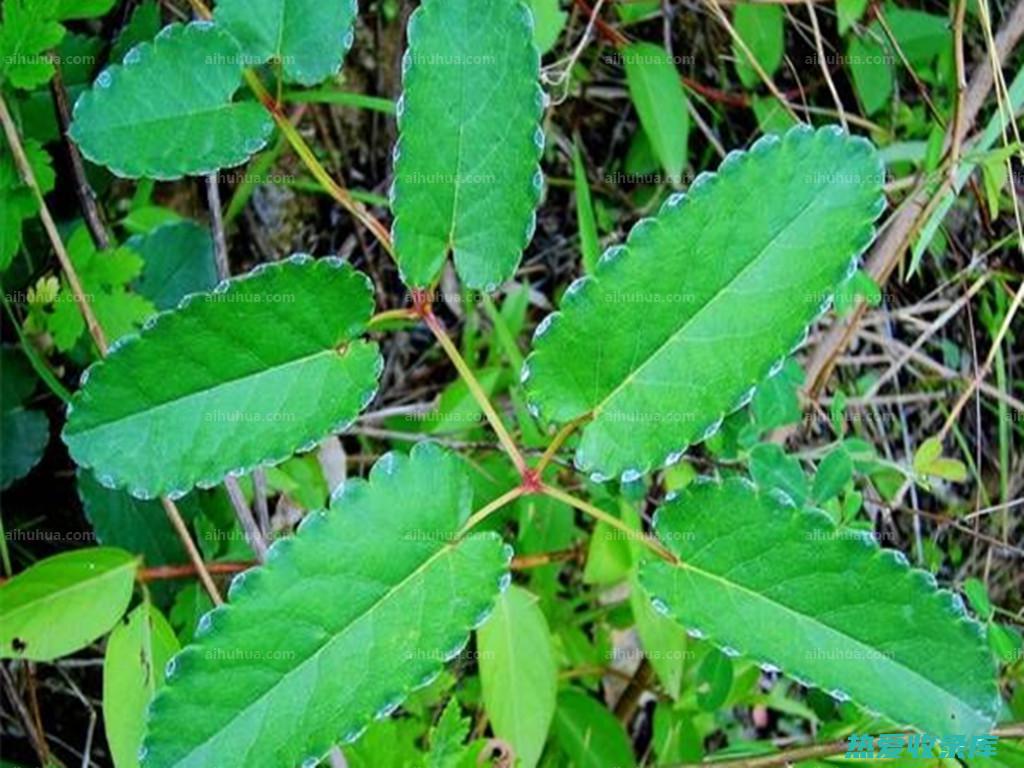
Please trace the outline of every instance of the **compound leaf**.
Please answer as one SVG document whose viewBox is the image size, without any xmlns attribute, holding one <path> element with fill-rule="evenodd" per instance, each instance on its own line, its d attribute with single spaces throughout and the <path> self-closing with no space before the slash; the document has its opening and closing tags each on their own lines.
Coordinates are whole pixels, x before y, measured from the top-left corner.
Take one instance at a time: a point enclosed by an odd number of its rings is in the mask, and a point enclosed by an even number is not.
<svg viewBox="0 0 1024 768">
<path fill-rule="evenodd" d="M 0 624 L 0 657 L 46 661 L 70 654 L 92 643 L 111 628 L 127 608 L 132 593 L 137 561 L 130 553 L 111 548 L 87 548 L 61 554 L 40 561 L 0 586 L 0 604 L 3 608 L 3 620 Z"/>
<path fill-rule="evenodd" d="M 63 436 L 75 461 L 94 470 L 103 485 L 125 488 L 140 499 L 185 491 L 196 485 L 213 486 L 229 472 L 240 473 L 255 466 L 280 462 L 296 451 L 347 425 L 373 397 L 382 363 L 375 344 L 358 339 L 370 317 L 374 301 L 368 278 L 339 260 L 293 257 L 224 284 L 224 290 L 185 299 L 178 310 L 160 315 L 138 336 L 128 337 L 88 371 L 84 385 L 73 399 Z"/>
<path fill-rule="evenodd" d="M 126 53 L 123 64 L 115 64 L 101 72 L 92 88 L 84 93 L 76 104 L 70 134 L 87 158 L 108 168 L 120 177 L 170 179 L 210 173 L 220 168 L 240 164 L 264 146 L 273 126 L 268 113 L 256 102 L 231 102 L 241 83 L 243 60 L 239 46 L 228 34 L 207 22 L 194 22 L 187 25 L 174 24 L 164 28 L 152 43 L 143 43 Z"/>
<path fill-rule="evenodd" d="M 357 0 L 222 0 L 216 4 L 214 16 L 216 23 L 233 36 L 240 45 L 247 64 L 251 66 L 271 60 L 279 61 L 285 81 L 310 86 L 320 82 L 339 71 L 343 58 L 353 41 L 353 26 L 357 12 Z"/>
<path fill-rule="evenodd" d="M 672 196 L 656 217 L 636 224 L 625 246 L 611 249 L 602 256 L 596 273 L 572 284 L 561 301 L 561 311 L 545 319 L 535 333 L 534 350 L 523 371 L 531 401 L 548 418 L 561 422 L 591 414 L 575 456 L 578 467 L 600 479 L 618 475 L 629 481 L 659 465 L 677 461 L 686 446 L 712 435 L 725 415 L 749 402 L 758 384 L 780 369 L 784 358 L 802 340 L 810 323 L 829 306 L 834 289 L 874 236 L 873 222 L 884 207 L 882 166 L 870 144 L 831 127 L 815 131 L 802 126 L 780 137 L 765 136 L 748 152 L 730 154 L 717 174 L 699 176 L 686 195 Z"/>
<path fill-rule="evenodd" d="M 239 576 L 231 586 L 230 603 L 203 618 L 195 644 L 185 649 L 169 666 L 168 680 L 152 706 L 143 765 L 164 768 L 197 768 L 215 763 L 220 768 L 275 768 L 315 763 L 333 744 L 354 741 L 373 719 L 388 716 L 411 691 L 433 679 L 464 644 L 471 629 L 484 620 L 507 577 L 509 553 L 495 533 L 456 538 L 472 507 L 472 489 L 461 459 L 434 444 L 420 444 L 410 455 L 390 454 L 377 461 L 368 480 L 348 481 L 328 511 L 310 514 L 295 537 L 274 543 L 266 565 Z"/>
<path fill-rule="evenodd" d="M 448 253 L 452 251 L 459 276 L 471 287 L 492 289 L 512 276 L 532 235 L 543 178 L 538 165 L 544 137 L 538 123 L 544 105 L 539 83 L 539 56 L 533 42 L 529 12 L 518 0 L 426 0 L 411 17 L 408 30 L 409 46 L 403 65 L 404 94 L 399 109 L 399 139 L 392 196 L 395 247 L 404 281 L 413 286 L 427 286 L 438 277 Z"/>
<path fill-rule="evenodd" d="M 649 562 L 641 568 L 641 580 L 657 606 L 691 630 L 824 689 L 840 700 L 851 699 L 897 722 L 928 731 L 956 730 L 985 733 L 994 721 L 999 705 L 994 668 L 980 626 L 966 617 L 961 600 L 948 592 L 938 590 L 929 574 L 911 569 L 899 552 L 880 549 L 869 535 L 836 527 L 824 513 L 794 508 L 736 478 L 719 486 L 702 482 L 692 487 L 658 511 L 657 534 L 679 558 L 679 563 Z"/>
<path fill-rule="evenodd" d="M 3 20 L 0 24 L 0 83 L 9 82 L 13 87 L 28 90 L 44 84 L 54 75 L 53 64 L 47 53 L 61 42 L 65 33 L 64 28 L 54 19 L 57 8 L 56 0 L 6 0 L 3 4 Z"/>
</svg>

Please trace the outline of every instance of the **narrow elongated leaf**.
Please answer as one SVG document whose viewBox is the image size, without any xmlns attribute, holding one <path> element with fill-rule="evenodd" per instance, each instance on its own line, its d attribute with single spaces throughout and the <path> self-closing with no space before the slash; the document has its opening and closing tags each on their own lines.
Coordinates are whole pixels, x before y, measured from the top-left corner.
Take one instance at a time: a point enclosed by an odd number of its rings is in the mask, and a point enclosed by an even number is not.
<svg viewBox="0 0 1024 768">
<path fill-rule="evenodd" d="M 143 43 L 125 54 L 124 63 L 110 66 L 99 75 L 91 90 L 84 93 L 76 104 L 70 134 L 86 157 L 120 176 L 171 179 L 209 173 L 219 168 L 240 164 L 264 146 L 274 126 L 265 110 L 256 102 L 231 102 L 232 97 L 239 88 L 244 67 L 240 47 L 229 35 L 207 22 L 195 22 L 185 26 L 176 24 L 166 27 L 152 43 Z"/>
<path fill-rule="evenodd" d="M 680 559 L 679 565 L 652 561 L 641 569 L 641 580 L 658 607 L 692 630 L 831 692 L 837 699 L 851 699 L 898 722 L 928 731 L 986 732 L 1000 707 L 994 669 L 980 626 L 966 617 L 961 600 L 937 588 L 931 575 L 910 569 L 901 553 L 879 549 L 871 537 L 849 529 L 838 529 L 824 513 L 792 508 L 736 478 L 720 486 L 704 483 L 689 489 L 658 512 L 657 534 Z"/>
<path fill-rule="evenodd" d="M 660 46 L 643 42 L 630 45 L 622 52 L 630 94 L 636 108 L 640 121 L 656 155 L 673 183 L 678 184 L 686 163 L 689 128 L 689 115 L 686 98 L 676 66 L 666 50 Z"/>
<path fill-rule="evenodd" d="M 373 719 L 388 716 L 411 690 L 430 681 L 464 644 L 471 629 L 484 620 L 507 577 L 508 552 L 493 532 L 453 541 L 472 506 L 472 490 L 460 459 L 433 444 L 420 444 L 409 457 L 391 453 L 377 462 L 368 481 L 348 481 L 328 512 L 312 513 L 294 537 L 274 544 L 267 565 L 239 576 L 232 585 L 229 604 L 202 619 L 196 641 L 170 664 L 168 682 L 152 706 L 143 764 L 155 768 L 199 768 L 215 764 L 220 768 L 279 768 L 322 757 L 333 743 L 354 741 Z"/>
<path fill-rule="evenodd" d="M 399 139 L 392 196 L 395 247 L 404 281 L 413 286 L 427 286 L 438 276 L 448 253 L 452 251 L 459 275 L 470 287 L 491 289 L 512 276 L 533 233 L 536 207 L 544 183 L 538 164 L 544 136 L 538 124 L 544 103 L 539 84 L 539 56 L 533 42 L 529 12 L 519 0 L 426 0 L 411 17 L 408 30 L 409 48 L 403 63 L 404 92 L 399 111 Z"/>
<path fill-rule="evenodd" d="M 134 768 L 139 765 L 138 756 L 144 733 L 146 711 L 158 687 L 164 683 L 164 667 L 180 647 L 173 630 L 161 613 L 148 602 L 144 602 L 115 627 L 107 642 L 103 668 L 103 714 L 104 728 L 116 768 Z"/>
<path fill-rule="evenodd" d="M 225 290 L 194 297 L 175 311 L 163 314 L 138 337 L 130 337 L 104 360 L 90 368 L 83 387 L 73 399 L 63 436 L 75 461 L 94 470 L 103 485 L 126 488 L 137 497 L 148 498 L 216 484 L 229 472 L 241 473 L 260 464 L 279 463 L 297 450 L 345 427 L 373 397 L 382 363 L 375 344 L 356 339 L 365 329 L 374 304 L 368 278 L 339 260 L 301 257 L 260 269 L 225 285 Z"/>
<path fill-rule="evenodd" d="M 873 222 L 883 208 L 882 167 L 870 144 L 830 128 L 814 131 L 802 126 L 783 137 L 765 136 L 748 152 L 730 154 L 717 174 L 699 176 L 686 195 L 672 196 L 656 217 L 642 221 L 633 229 L 625 246 L 605 251 L 596 273 L 569 286 L 559 312 L 542 321 L 524 370 L 530 399 L 548 418 L 562 422 L 592 413 L 575 456 L 578 467 L 601 478 L 618 475 L 631 480 L 656 466 L 678 460 L 686 446 L 713 434 L 723 416 L 747 403 L 757 387 L 805 335 L 809 323 L 829 307 L 835 288 L 873 238 Z"/>
<path fill-rule="evenodd" d="M 631 768 L 636 765 L 629 739 L 621 724 L 601 703 L 577 690 L 569 689 L 559 694 L 553 728 L 563 751 L 569 759 L 569 764 L 575 768 Z"/>
<path fill-rule="evenodd" d="M 513 747 L 522 768 L 533 768 L 540 759 L 555 708 L 557 681 L 557 670 L 547 622 L 535 596 L 518 587 L 511 587 L 499 600 L 493 615 L 479 630 L 477 645 L 483 698 L 495 735 L 505 740 Z"/>
<path fill-rule="evenodd" d="M 733 21 L 735 30 L 757 62 L 769 77 L 775 73 L 782 61 L 784 50 L 784 17 L 781 7 L 766 5 L 744 5 L 735 6 Z M 734 41 L 733 50 L 737 73 L 744 86 L 751 88 L 761 82 L 760 77 L 743 50 Z"/>
<path fill-rule="evenodd" d="M 239 42 L 250 66 L 272 60 L 279 62 L 286 81 L 311 86 L 338 72 L 345 54 L 353 42 L 352 28 L 357 12 L 357 0 L 221 0 L 216 6 L 214 17 L 216 22 Z"/>
<path fill-rule="evenodd" d="M 0 657 L 46 661 L 75 652 L 95 641 L 115 624 L 126 609 L 131 596 L 137 562 L 130 553 L 111 548 L 88 548 L 57 555 L 37 563 L 0 586 Z"/>
</svg>

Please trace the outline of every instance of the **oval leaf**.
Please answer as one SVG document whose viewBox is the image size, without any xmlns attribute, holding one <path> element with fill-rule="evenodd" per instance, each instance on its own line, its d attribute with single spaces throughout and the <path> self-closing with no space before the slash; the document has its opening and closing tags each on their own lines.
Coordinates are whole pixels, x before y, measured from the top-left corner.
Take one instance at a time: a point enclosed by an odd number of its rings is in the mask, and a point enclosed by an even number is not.
<svg viewBox="0 0 1024 768">
<path fill-rule="evenodd" d="M 250 67 L 271 60 L 279 61 L 285 81 L 313 86 L 339 71 L 344 56 L 353 42 L 352 28 L 357 12 L 357 0 L 219 0 L 214 15 L 215 21 L 238 41 Z"/>
<path fill-rule="evenodd" d="M 879 549 L 870 535 L 836 527 L 825 513 L 795 509 L 735 478 L 721 486 L 705 483 L 692 487 L 658 511 L 657 534 L 681 560 L 676 566 L 662 561 L 644 564 L 640 579 L 658 607 L 690 629 L 826 690 L 840 700 L 851 699 L 897 722 L 928 731 L 986 732 L 994 721 L 1000 703 L 993 664 L 980 626 L 966 617 L 962 602 L 949 592 L 937 590 L 930 574 L 910 569 L 900 552 Z"/>
<path fill-rule="evenodd" d="M 661 46 L 642 42 L 629 45 L 622 53 L 629 90 L 643 129 L 649 139 L 655 153 L 673 184 L 679 184 L 686 163 L 689 128 L 689 115 L 686 96 L 676 66 L 666 50 Z"/>
<path fill-rule="evenodd" d="M 330 433 L 343 430 L 373 398 L 382 363 L 375 344 L 356 339 L 365 329 L 374 304 L 369 279 L 339 260 L 302 257 L 265 267 L 225 284 L 225 290 L 191 297 L 177 310 L 163 314 L 138 337 L 130 337 L 90 369 L 81 390 L 73 398 L 63 436 L 74 459 L 82 466 L 94 468 L 97 478 L 107 487 L 123 487 L 139 498 L 182 493 L 197 485 L 214 486 L 229 472 L 240 474 L 258 465 L 278 463 Z"/>
<path fill-rule="evenodd" d="M 449 252 L 453 252 L 458 274 L 470 287 L 492 289 L 512 276 L 532 235 L 543 178 L 538 163 L 544 140 L 539 124 L 544 96 L 539 86 L 539 55 L 533 43 L 530 13 L 518 0 L 425 0 L 408 21 L 409 48 L 403 63 L 403 95 L 399 111 L 399 146 L 396 150 L 395 179 L 392 189 L 395 246 L 404 281 L 411 286 L 427 286 L 437 278 Z"/>
<path fill-rule="evenodd" d="M 161 613 L 147 602 L 134 609 L 111 633 L 107 643 L 103 667 L 103 717 L 105 733 L 116 768 L 134 768 L 139 765 L 138 756 L 144 733 L 146 712 L 156 690 L 164 681 L 163 671 L 168 661 L 179 649 L 179 643 L 171 627 Z"/>
<path fill-rule="evenodd" d="M 574 689 L 566 689 L 559 694 L 553 728 L 560 746 L 574 768 L 631 768 L 636 765 L 629 738 L 620 723 L 609 710 L 596 700 Z"/>
<path fill-rule="evenodd" d="M 540 760 L 555 707 L 557 682 L 557 670 L 547 622 L 535 596 L 520 587 L 511 587 L 498 601 L 493 616 L 479 629 L 477 645 L 483 700 L 495 734 L 513 746 L 521 768 L 533 768 Z"/>
<path fill-rule="evenodd" d="M 464 645 L 471 629 L 483 622 L 507 577 L 509 555 L 496 534 L 488 533 L 453 541 L 471 509 L 472 490 L 460 459 L 433 444 L 420 444 L 410 455 L 388 454 L 377 462 L 368 481 L 348 481 L 328 512 L 312 513 L 295 537 L 274 543 L 266 565 L 238 576 L 231 586 L 230 604 L 203 617 L 196 640 L 169 664 L 168 681 L 152 706 L 143 764 L 160 768 L 192 767 L 249 768 L 313 765 L 336 743 L 354 741 L 373 719 L 388 716 L 412 690 L 429 682 Z"/>
<path fill-rule="evenodd" d="M 119 176 L 170 179 L 210 173 L 220 168 L 240 164 L 264 146 L 274 126 L 267 112 L 256 102 L 231 102 L 239 87 L 244 66 L 239 45 L 228 35 L 208 22 L 195 22 L 185 26 L 176 23 L 165 28 L 152 43 L 143 43 L 125 54 L 124 65 L 112 65 L 99 75 L 92 89 L 82 94 L 75 106 L 70 135 L 87 158 L 106 167 Z"/>
<path fill-rule="evenodd" d="M 36 563 L 1 586 L 0 657 L 47 661 L 78 651 L 98 639 L 116 623 L 127 607 L 132 593 L 137 561 L 130 553 L 111 548 L 88 548 L 57 555 Z"/>
<path fill-rule="evenodd" d="M 544 320 L 535 334 L 534 349 L 524 371 L 531 400 L 547 417 L 560 422 L 591 414 L 576 455 L 577 466 L 601 479 L 618 475 L 629 481 L 659 465 L 676 461 L 686 446 L 712 435 L 724 415 L 746 404 L 769 372 L 781 370 L 782 360 L 805 335 L 809 324 L 828 307 L 835 288 L 874 236 L 873 222 L 884 206 L 882 165 L 869 143 L 829 128 L 814 131 L 802 126 L 783 137 L 763 137 L 749 152 L 730 154 L 717 174 L 699 176 L 686 195 L 672 196 L 655 219 L 643 220 L 632 230 L 626 245 L 605 252 L 596 273 L 569 286 L 559 312 Z"/>
</svg>

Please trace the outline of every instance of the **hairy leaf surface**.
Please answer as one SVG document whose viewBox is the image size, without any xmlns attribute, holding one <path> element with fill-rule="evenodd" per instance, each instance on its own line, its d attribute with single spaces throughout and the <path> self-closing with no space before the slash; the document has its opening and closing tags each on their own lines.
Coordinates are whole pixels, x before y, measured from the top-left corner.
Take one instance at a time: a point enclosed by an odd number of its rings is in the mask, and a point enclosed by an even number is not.
<svg viewBox="0 0 1024 768">
<path fill-rule="evenodd" d="M 222 0 L 216 4 L 214 20 L 239 42 L 250 66 L 273 59 L 279 62 L 286 81 L 313 86 L 339 71 L 343 58 L 353 41 L 352 27 L 357 13 L 357 0 Z"/>
<path fill-rule="evenodd" d="M 532 235 L 543 178 L 537 163 L 544 140 L 539 124 L 544 98 L 539 86 L 539 56 L 533 43 L 529 11 L 517 0 L 426 0 L 411 17 L 408 30 L 409 48 L 403 63 L 404 94 L 399 109 L 399 139 L 392 196 L 395 246 L 403 278 L 411 286 L 426 286 L 437 278 L 450 251 L 460 276 L 471 288 L 492 288 L 512 276 Z"/>
<path fill-rule="evenodd" d="M 188 175 L 199 175 L 242 163 L 264 146 L 273 126 L 268 113 L 256 102 L 231 102 L 232 97 L 239 88 L 244 67 L 240 47 L 229 35 L 207 22 L 195 22 L 185 26 L 176 23 L 165 28 L 152 43 L 144 43 L 126 53 L 123 64 L 114 64 L 102 72 L 91 89 L 83 94 L 76 104 L 70 134 L 86 157 L 120 176 L 173 179 Z"/>
<path fill-rule="evenodd" d="M 795 508 L 735 478 L 719 486 L 703 482 L 685 492 L 658 511 L 657 534 L 682 561 L 676 566 L 662 561 L 646 563 L 640 577 L 655 604 L 689 629 L 829 691 L 839 699 L 851 699 L 899 723 L 930 731 L 986 732 L 994 721 L 999 705 L 994 668 L 980 626 L 966 617 L 960 598 L 936 588 L 932 576 L 910 568 L 899 552 L 880 549 L 870 535 L 836 527 L 824 513 Z"/>
<path fill-rule="evenodd" d="M 282 461 L 293 452 L 347 426 L 373 397 L 382 363 L 375 344 L 357 338 L 366 328 L 374 303 L 368 278 L 338 260 L 299 257 L 256 270 L 210 294 L 193 296 L 174 311 L 163 314 L 139 336 L 126 339 L 104 360 L 90 368 L 83 387 L 73 398 L 63 436 L 75 461 L 92 469 L 105 486 L 126 488 L 136 497 L 147 498 L 216 484 L 229 472 L 241 473 L 257 465 Z"/>
<path fill-rule="evenodd" d="M 322 757 L 333 743 L 354 741 L 372 720 L 391 713 L 411 691 L 431 680 L 464 644 L 471 629 L 482 622 L 507 578 L 508 553 L 497 534 L 487 533 L 452 542 L 472 506 L 472 490 L 460 459 L 432 444 L 421 444 L 408 456 L 390 453 L 375 464 L 368 481 L 348 481 L 328 511 L 311 514 L 294 537 L 274 544 L 267 565 L 241 574 L 232 585 L 230 604 L 205 616 L 195 642 L 171 663 L 168 682 L 153 704 L 143 764 L 157 768 L 198 768 L 215 764 L 220 768 L 279 768 Z M 197 715 L 196 702 L 204 702 L 202 713 Z"/>
<path fill-rule="evenodd" d="M 129 552 L 111 548 L 85 548 L 53 556 L 38 562 L 0 586 L 0 659 L 11 658 L 47 661 L 78 651 L 96 640 L 111 628 L 127 608 L 131 595 L 138 562 Z"/>
<path fill-rule="evenodd" d="M 596 273 L 569 286 L 558 311 L 539 326 L 525 372 L 530 398 L 545 416 L 561 423 L 590 413 L 576 456 L 577 466 L 598 476 L 634 478 L 659 465 L 676 461 L 686 446 L 713 434 L 724 415 L 746 404 L 759 383 L 781 367 L 781 361 L 804 336 L 810 322 L 828 307 L 835 288 L 873 237 L 873 222 L 883 208 L 882 167 L 870 144 L 830 128 L 813 131 L 803 126 L 780 138 L 762 137 L 749 152 L 730 154 L 716 174 L 699 176 L 687 194 L 670 197 L 656 218 L 644 220 L 633 229 L 625 246 L 605 252 Z"/>
</svg>

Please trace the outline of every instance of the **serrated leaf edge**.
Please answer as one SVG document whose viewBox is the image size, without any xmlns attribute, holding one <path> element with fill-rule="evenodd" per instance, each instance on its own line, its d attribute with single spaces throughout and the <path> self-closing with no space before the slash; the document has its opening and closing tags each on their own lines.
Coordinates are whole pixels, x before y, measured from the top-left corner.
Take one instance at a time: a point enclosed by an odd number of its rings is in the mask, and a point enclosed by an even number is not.
<svg viewBox="0 0 1024 768">
<path fill-rule="evenodd" d="M 540 163 L 545 145 L 545 135 L 541 126 L 543 115 L 550 100 L 538 81 L 535 85 L 536 123 L 533 142 L 536 149 L 536 160 L 530 184 L 533 207 L 519 250 L 519 258 L 507 273 L 500 275 L 497 282 L 479 285 L 466 281 L 467 287 L 492 293 L 502 284 L 513 277 L 521 262 L 523 253 L 535 234 L 538 207 L 545 191 L 545 180 Z M 390 231 L 393 242 L 398 246 L 397 229 L 399 218 L 396 207 L 397 199 L 397 166 L 401 154 L 402 136 L 405 120 L 405 93 L 407 73 L 413 68 L 413 57 L 409 54 L 418 36 L 418 19 L 425 6 L 424 2 L 418 6 L 410 16 L 407 25 L 407 46 L 402 58 L 402 92 L 396 103 L 397 138 L 392 151 L 393 178 L 388 193 L 390 207 L 393 214 Z M 528 28 L 529 45 L 536 59 L 539 71 L 542 58 L 533 38 L 534 16 L 530 7 L 521 0 L 516 0 Z M 426 287 L 413 285 L 406 275 L 400 259 L 395 259 L 400 278 L 404 284 L 413 287 Z M 450 258 L 454 263 L 454 252 L 450 244 L 446 244 L 445 264 Z M 463 277 L 456 262 L 456 270 L 461 278 Z M 430 282 L 437 282 L 436 274 Z"/>
<path fill-rule="evenodd" d="M 121 72 L 126 68 L 141 65 L 155 50 L 158 42 L 170 35 L 172 30 L 179 28 L 184 29 L 186 35 L 192 30 L 205 32 L 215 30 L 226 38 L 237 50 L 237 54 L 241 56 L 241 49 L 234 37 L 210 21 L 200 20 L 186 24 L 174 23 L 164 26 L 153 40 L 140 43 L 129 49 L 120 63 L 111 63 L 99 73 L 91 85 L 80 94 L 72 110 L 72 121 L 67 133 L 84 157 L 95 164 L 106 168 L 117 177 L 130 179 L 147 178 L 164 181 L 176 180 L 189 176 L 209 175 L 221 169 L 239 166 L 265 147 L 273 131 L 273 122 L 266 116 L 263 128 L 263 135 L 257 145 L 242 148 L 241 152 L 236 152 L 216 167 L 176 174 L 167 174 L 155 169 L 145 167 L 135 170 L 117 168 L 97 157 L 80 142 L 75 128 L 81 106 L 95 99 L 95 92 L 101 79 L 108 81 L 105 88 L 114 88 Z M 225 106 L 237 102 L 225 101 Z M 238 86 L 242 84 L 240 71 Z"/>
<path fill-rule="evenodd" d="M 933 573 L 911 566 L 901 551 L 880 547 L 873 535 L 850 528 L 851 534 L 848 538 L 873 551 L 871 557 L 885 560 L 904 577 L 916 581 L 918 585 L 926 589 L 925 597 L 936 602 L 971 639 L 980 641 L 984 659 L 991 665 L 992 660 L 985 644 L 985 629 L 977 620 L 969 615 L 960 595 L 946 588 L 940 588 Z M 741 655 L 753 661 L 764 671 L 785 674 L 806 688 L 818 688 L 838 702 L 852 701 L 872 715 L 898 720 L 898 714 L 881 712 L 854 699 L 840 689 L 827 690 L 814 683 L 789 673 L 770 659 L 734 647 L 720 641 L 692 622 L 685 622 L 662 600 L 649 589 L 646 580 L 646 568 L 641 567 L 638 579 L 646 596 L 658 613 L 675 621 L 693 638 L 707 640 L 728 656 L 735 657 Z M 826 512 L 815 507 L 798 507 L 772 496 L 779 504 L 781 513 L 787 509 L 793 517 L 809 524 L 820 521 L 829 532 L 841 530 Z M 712 485 L 721 488 L 728 482 L 738 482 L 759 495 L 767 493 L 750 479 L 744 476 L 730 478 L 724 481 L 719 476 L 701 475 L 693 481 L 699 485 Z M 980 719 L 993 723 L 998 715 L 1002 702 L 998 687 L 993 685 L 994 694 L 990 713 L 971 708 Z M 657 517 L 666 503 L 670 504 L 675 501 L 677 494 L 670 494 L 655 512 L 652 528 L 658 533 Z"/>
<path fill-rule="evenodd" d="M 676 193 L 669 196 L 654 216 L 641 219 L 631 229 L 624 243 L 608 247 L 600 257 L 594 273 L 577 278 L 567 288 L 558 309 L 545 316 L 535 329 L 532 343 L 534 347 L 525 360 L 520 375 L 520 383 L 527 384 L 531 377 L 530 362 L 538 354 L 537 343 L 560 318 L 569 302 L 598 282 L 607 264 L 625 254 L 628 259 L 630 244 L 639 230 L 652 225 L 657 217 L 667 210 L 684 205 L 695 195 L 704 193 L 720 180 L 731 168 L 784 142 L 815 138 L 829 134 L 838 137 L 846 137 L 856 144 L 867 144 L 875 156 L 879 178 L 884 178 L 885 169 L 882 161 L 866 139 L 852 135 L 835 125 L 814 129 L 804 123 L 791 128 L 783 137 L 773 134 L 764 134 L 747 150 L 732 150 L 724 158 L 716 172 L 706 171 L 699 174 L 685 193 Z M 676 464 L 689 449 L 711 438 L 718 430 L 726 417 L 746 407 L 760 388 L 780 371 L 786 359 L 804 345 L 811 329 L 831 308 L 837 290 L 860 266 L 862 256 L 874 241 L 877 230 L 873 223 L 884 212 L 886 200 L 881 191 L 863 243 L 857 246 L 844 277 L 822 302 L 816 315 L 792 343 L 789 351 L 757 377 L 757 383 L 747 390 L 732 407 L 706 421 L 703 431 L 696 441 L 669 452 L 658 465 L 651 463 L 646 466 L 623 470 L 619 479 L 623 482 L 634 482 L 652 471 Z M 587 474 L 593 482 L 601 483 L 616 479 L 593 470 L 581 448 L 574 454 L 573 462 L 576 469 Z M 527 408 L 535 418 L 544 418 L 543 409 L 535 390 L 527 386 Z"/>
<path fill-rule="evenodd" d="M 321 761 L 335 744 L 342 746 L 357 741 L 374 721 L 385 719 L 415 692 L 431 685 L 447 664 L 464 650 L 472 633 L 488 620 L 498 600 L 511 584 L 511 564 L 514 553 L 513 548 L 497 532 L 487 531 L 470 535 L 502 542 L 506 560 L 504 569 L 499 577 L 498 588 L 488 604 L 468 627 L 452 633 L 465 637 L 441 655 L 444 659 L 437 662 L 433 670 L 417 682 L 405 686 L 396 698 L 387 698 L 367 716 L 361 726 L 317 750 L 306 759 Z M 255 566 L 233 576 L 228 592 L 229 602 L 211 609 L 200 618 L 192 641 L 171 658 L 167 665 L 166 679 L 169 683 L 183 660 L 187 663 L 188 656 L 201 652 L 199 641 L 213 631 L 217 616 L 227 614 L 240 600 L 253 599 L 250 593 L 253 578 L 257 578 L 277 560 L 286 555 L 299 538 L 315 536 L 317 529 L 325 523 L 328 510 L 321 510 L 305 516 L 293 536 L 275 540 L 268 550 L 265 563 Z M 371 484 L 378 465 L 384 464 L 383 471 L 389 476 L 396 457 L 405 457 L 401 452 L 389 451 L 376 461 L 367 480 L 360 478 L 355 482 Z M 402 580 L 407 579 L 444 553 L 457 547 L 464 539 L 460 538 L 443 546 Z M 410 460 L 423 452 L 439 449 L 438 445 L 430 440 L 415 444 L 409 454 Z M 156 703 L 167 689 L 165 684 L 147 707 L 147 721 L 152 715 Z M 352 480 L 338 487 L 330 502 L 343 498 L 345 486 L 352 487 Z M 145 763 L 145 753 L 149 738 L 147 732 L 139 762 Z"/>
<path fill-rule="evenodd" d="M 274 456 L 252 464 L 230 470 L 225 475 L 204 477 L 193 484 L 154 493 L 138 488 L 130 487 L 96 471 L 92 465 L 73 456 L 77 465 L 92 472 L 98 483 L 109 490 L 123 490 L 137 500 L 148 501 L 164 496 L 171 500 L 178 500 L 197 487 L 206 490 L 216 487 L 227 477 L 243 477 L 257 469 L 276 466 L 286 461 L 295 454 L 310 451 L 327 436 L 345 432 L 358 419 L 358 415 L 353 418 L 330 426 L 325 433 L 313 437 L 295 449 L 279 456 Z M 277 262 L 260 264 L 249 272 L 220 282 L 213 290 L 214 295 L 226 293 L 232 285 L 257 277 L 272 269 L 285 265 L 325 264 L 340 270 L 347 269 L 363 277 L 372 298 L 373 286 L 370 278 L 343 259 L 334 256 L 315 259 L 307 254 L 299 253 Z M 184 309 L 196 299 L 210 294 L 212 292 L 196 292 L 184 296 L 176 306 L 156 313 L 147 320 L 140 332 L 122 336 L 108 347 L 108 356 L 140 340 L 145 333 L 153 329 L 167 316 Z M 65 426 L 61 433 L 61 439 L 67 445 L 65 431 L 79 394 L 93 372 L 107 363 L 105 358 L 92 363 L 81 375 L 79 391 L 74 394 L 65 409 Z M 362 411 L 377 397 L 384 361 L 374 341 L 367 344 L 377 349 L 375 374 L 379 384 L 361 394 Z"/>
<path fill-rule="evenodd" d="M 358 0 L 348 0 L 349 23 L 340 31 L 344 35 L 342 48 L 337 61 L 332 63 L 330 68 L 326 68 L 324 73 L 304 71 L 300 68 L 289 71 L 283 67 L 286 74 L 286 82 L 291 82 L 307 87 L 315 86 L 330 77 L 337 75 L 342 69 L 344 61 L 354 42 L 354 28 L 358 13 Z M 218 5 L 214 10 L 214 23 L 234 40 L 233 36 L 227 24 L 222 22 L 217 16 Z M 263 60 L 263 65 L 277 56 L 276 54 Z"/>
</svg>

